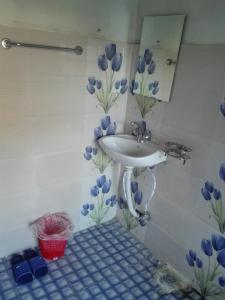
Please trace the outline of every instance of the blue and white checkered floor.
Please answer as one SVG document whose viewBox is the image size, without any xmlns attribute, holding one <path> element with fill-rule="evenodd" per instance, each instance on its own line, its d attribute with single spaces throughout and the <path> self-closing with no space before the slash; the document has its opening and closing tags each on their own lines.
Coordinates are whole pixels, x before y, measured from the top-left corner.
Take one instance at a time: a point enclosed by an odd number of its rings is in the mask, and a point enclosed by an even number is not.
<svg viewBox="0 0 225 300">
<path fill-rule="evenodd" d="M 153 273 L 156 261 L 152 255 L 132 234 L 125 230 L 118 221 L 113 220 L 105 224 L 93 227 L 75 234 L 66 251 L 65 257 L 57 261 L 49 262 L 49 274 L 40 279 L 35 279 L 32 283 L 22 286 L 17 286 L 12 278 L 9 262 L 5 259 L 0 260 L 0 299 L 5 300 L 45 300 L 49 299 L 54 300 L 73 300 L 77 299 L 82 300 L 91 299 L 100 300 L 115 299 L 130 300 L 134 299 L 143 300 L 148 299 L 155 300 L 159 299 L 164 300 L 175 300 L 179 299 L 188 300 L 197 300 L 202 299 L 193 290 L 186 293 L 178 292 L 165 295 L 161 294 L 160 289 L 153 277 Z"/>
</svg>

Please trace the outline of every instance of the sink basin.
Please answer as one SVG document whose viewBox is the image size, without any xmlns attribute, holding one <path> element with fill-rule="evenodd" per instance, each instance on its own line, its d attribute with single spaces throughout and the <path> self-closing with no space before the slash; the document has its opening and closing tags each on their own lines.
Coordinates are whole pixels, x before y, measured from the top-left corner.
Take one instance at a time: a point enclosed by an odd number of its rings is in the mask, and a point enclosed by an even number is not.
<svg viewBox="0 0 225 300">
<path fill-rule="evenodd" d="M 146 143 L 137 143 L 136 138 L 130 135 L 120 134 L 122 135 L 112 135 L 103 137 L 98 140 L 99 145 L 107 155 L 117 162 L 127 167 L 151 167 L 160 163 L 166 160 L 167 156 L 164 151 L 162 151 L 160 147 L 152 142 Z"/>
</svg>

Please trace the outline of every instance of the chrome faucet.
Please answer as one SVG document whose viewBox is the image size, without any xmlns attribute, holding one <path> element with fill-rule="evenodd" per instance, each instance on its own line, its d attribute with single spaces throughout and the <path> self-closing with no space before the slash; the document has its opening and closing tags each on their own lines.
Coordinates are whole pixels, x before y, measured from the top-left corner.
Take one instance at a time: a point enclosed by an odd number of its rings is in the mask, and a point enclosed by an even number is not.
<svg viewBox="0 0 225 300">
<path fill-rule="evenodd" d="M 152 135 L 150 130 L 147 130 L 146 126 L 146 122 L 145 121 L 137 122 L 131 121 L 133 122 L 130 122 L 132 129 L 132 135 L 136 137 L 138 143 L 150 142 L 151 140 Z"/>
</svg>

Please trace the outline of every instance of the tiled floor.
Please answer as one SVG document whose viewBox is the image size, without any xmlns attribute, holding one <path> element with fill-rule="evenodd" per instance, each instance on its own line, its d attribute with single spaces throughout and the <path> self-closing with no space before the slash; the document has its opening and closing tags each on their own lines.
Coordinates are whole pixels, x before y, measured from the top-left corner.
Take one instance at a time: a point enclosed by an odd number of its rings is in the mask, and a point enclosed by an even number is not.
<svg viewBox="0 0 225 300">
<path fill-rule="evenodd" d="M 197 300 L 201 298 L 193 291 L 184 294 L 180 292 L 164 295 L 161 294 L 160 289 L 153 277 L 156 261 L 150 252 L 115 220 L 102 225 L 93 227 L 75 234 L 66 251 L 66 256 L 62 259 L 49 263 L 49 274 L 39 280 L 36 279 L 30 284 L 22 286 L 17 286 L 12 278 L 10 266 L 6 259 L 0 260 L 0 299 L 5 300 L 31 300 L 35 299 L 42 300 L 59 300 L 64 299 L 73 300 L 77 299 L 81 300 L 92 299 L 100 300 L 111 299 L 119 299 L 130 300 L 134 299 L 143 300 L 148 299 L 155 300 L 159 299 L 166 300 L 175 300 L 179 299 L 190 300 Z"/>
</svg>

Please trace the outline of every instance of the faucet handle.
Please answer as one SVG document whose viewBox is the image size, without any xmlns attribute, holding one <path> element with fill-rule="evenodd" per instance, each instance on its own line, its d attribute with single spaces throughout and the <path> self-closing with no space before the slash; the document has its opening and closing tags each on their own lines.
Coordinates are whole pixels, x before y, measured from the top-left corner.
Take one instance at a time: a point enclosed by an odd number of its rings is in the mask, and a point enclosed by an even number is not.
<svg viewBox="0 0 225 300">
<path fill-rule="evenodd" d="M 132 135 L 137 136 L 138 136 L 140 131 L 140 127 L 138 123 L 138 122 L 131 121 L 130 123 L 132 130 Z"/>
<path fill-rule="evenodd" d="M 133 121 L 130 122 L 131 127 L 135 127 L 137 129 L 138 127 L 139 131 L 140 129 L 143 135 L 145 133 L 147 129 L 146 126 L 146 122 L 144 121 L 137 122 Z"/>
<path fill-rule="evenodd" d="M 146 130 L 144 134 L 143 135 L 144 140 L 147 141 L 151 141 L 152 137 L 152 134 L 150 130 Z"/>
</svg>

